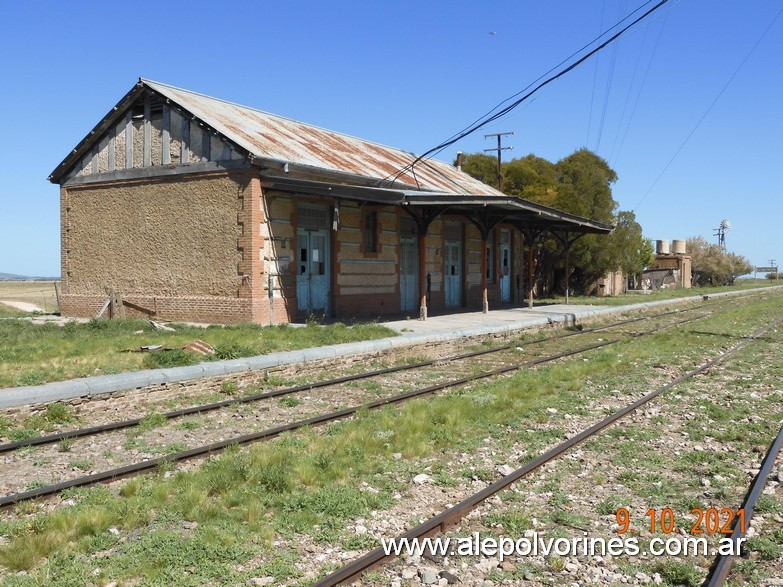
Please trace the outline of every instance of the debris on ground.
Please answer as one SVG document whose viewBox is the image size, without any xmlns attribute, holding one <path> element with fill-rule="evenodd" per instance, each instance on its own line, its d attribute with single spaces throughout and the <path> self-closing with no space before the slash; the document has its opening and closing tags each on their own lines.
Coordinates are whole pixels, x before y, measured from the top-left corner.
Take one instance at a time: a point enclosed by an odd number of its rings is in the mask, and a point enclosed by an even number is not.
<svg viewBox="0 0 783 587">
<path fill-rule="evenodd" d="M 153 320 L 149 320 L 150 324 L 157 330 L 169 332 L 176 332 L 176 329 L 163 323 L 154 321 Z"/>
</svg>

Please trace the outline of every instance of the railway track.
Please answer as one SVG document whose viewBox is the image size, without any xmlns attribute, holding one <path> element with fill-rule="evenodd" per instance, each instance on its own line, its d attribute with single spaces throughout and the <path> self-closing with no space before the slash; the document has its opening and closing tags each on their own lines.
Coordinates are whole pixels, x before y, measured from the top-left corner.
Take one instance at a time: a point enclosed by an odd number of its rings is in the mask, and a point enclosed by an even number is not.
<svg viewBox="0 0 783 587">
<path fill-rule="evenodd" d="M 489 499 L 539 468 L 559 457 L 577 445 L 595 436 L 608 427 L 680 383 L 708 370 L 741 350 L 764 335 L 783 320 L 778 319 L 709 360 L 610 415 L 606 418 L 577 434 L 525 465 L 413 528 L 407 532 L 396 537 L 396 541 L 412 541 L 441 534 L 457 524 L 467 515 Z M 364 573 L 375 569 L 394 558 L 381 548 L 377 548 L 316 582 L 315 587 L 329 587 L 356 582 Z M 746 499 L 746 520 L 750 520 L 753 504 L 763 488 L 767 476 L 783 443 L 783 429 L 770 450 L 759 474 Z M 727 557 L 719 557 L 715 562 L 712 578 L 705 585 L 719 587 L 728 575 L 731 559 Z M 734 541 L 741 536 L 735 528 Z"/>
<path fill-rule="evenodd" d="M 734 546 L 734 553 L 739 552 L 739 539 L 743 538 L 753 518 L 753 513 L 757 502 L 763 491 L 776 460 L 783 446 L 783 426 L 766 454 L 758 473 L 750 486 L 742 505 L 744 512 L 744 523 L 739 523 L 738 519 L 734 519 L 734 526 L 730 537 Z M 726 582 L 730 574 L 732 565 L 738 556 L 717 555 L 705 581 L 702 587 L 722 587 Z"/>
<path fill-rule="evenodd" d="M 361 410 L 369 410 L 403 402 L 454 387 L 560 359 L 618 343 L 625 338 L 650 334 L 709 316 L 709 312 L 679 321 L 681 313 L 704 308 L 700 305 L 681 311 L 669 311 L 649 316 L 638 317 L 579 331 L 568 332 L 524 342 L 526 348 L 598 332 L 647 320 L 675 316 L 679 319 L 672 323 L 667 322 L 644 332 L 628 332 L 625 337 L 605 340 L 519 362 L 515 344 L 461 354 L 450 357 L 366 372 L 205 405 L 190 407 L 166 413 L 164 417 L 169 420 L 267 400 L 318 389 L 324 391 L 363 380 L 408 373 L 424 368 L 440 367 L 446 369 L 446 374 L 438 373 L 429 375 L 442 380 L 434 384 L 416 388 L 410 391 L 359 403 L 351 407 L 314 415 L 248 433 L 233 436 L 185 450 L 181 450 L 118 467 L 9 494 L 0 499 L 0 507 L 56 494 L 70 488 L 87 486 L 154 469 L 165 463 L 184 461 L 217 453 L 232 445 L 244 444 L 272 438 L 284 432 L 343 419 Z M 0 451 L 11 452 L 22 448 L 54 443 L 73 438 L 86 438 L 137 426 L 142 423 L 143 417 L 78 430 L 74 430 L 0 446 Z M 484 364 L 479 372 L 475 372 L 475 359 L 497 357 L 504 353 L 511 356 L 489 365 Z M 454 377 L 455 364 L 469 359 L 473 360 L 474 366 L 461 376 Z M 398 391 L 401 387 L 401 382 L 395 378 L 386 385 Z"/>
<path fill-rule="evenodd" d="M 510 344 L 501 346 L 435 359 L 368 371 L 275 390 L 211 403 L 191 406 L 162 413 L 161 417 L 167 420 L 172 420 L 222 409 L 300 393 L 417 369 L 471 359 L 516 349 L 517 345 Z M 0 444 L 0 454 L 14 451 L 24 447 L 39 446 L 56 443 L 68 439 L 88 437 L 107 432 L 137 427 L 145 421 L 144 417 L 116 421 L 89 427 L 64 431 L 23 440 Z M 573 331 L 531 340 L 524 343 L 526 347 L 588 334 L 656 318 L 680 314 L 703 308 L 704 304 L 685 309 L 662 312 L 648 316 L 637 317 L 587 329 Z"/>
<path fill-rule="evenodd" d="M 407 364 L 400 365 L 287 387 L 267 392 L 228 399 L 222 401 L 190 406 L 157 414 L 156 415 L 167 420 L 173 420 L 189 416 L 279 397 L 397 373 L 485 356 L 515 349 L 518 344 L 508 344 L 491 348 Z M 62 431 L 56 433 L 0 444 L 0 454 L 11 452 L 24 447 L 39 446 L 56 443 L 67 439 L 87 437 L 107 432 L 137 427 L 145 421 L 145 417 L 139 417 L 82 428 Z M 679 315 L 704 308 L 709 304 L 699 304 L 687 308 L 672 310 L 618 321 L 586 329 L 576 329 L 571 331 L 524 341 L 526 347 L 588 334 L 666 316 Z"/>
</svg>

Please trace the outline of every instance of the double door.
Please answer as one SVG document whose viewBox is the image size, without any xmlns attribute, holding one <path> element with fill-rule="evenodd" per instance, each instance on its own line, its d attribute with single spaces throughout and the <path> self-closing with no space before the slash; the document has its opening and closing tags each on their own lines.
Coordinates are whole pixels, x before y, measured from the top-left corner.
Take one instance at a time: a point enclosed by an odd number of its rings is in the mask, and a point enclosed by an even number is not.
<svg viewBox="0 0 783 587">
<path fill-rule="evenodd" d="M 328 315 L 329 299 L 329 230 L 323 229 L 298 228 L 297 232 L 298 254 L 297 290 L 298 310 L 308 314 L 320 312 Z"/>
<path fill-rule="evenodd" d="M 511 232 L 507 229 L 501 229 L 500 234 L 500 281 L 501 303 L 511 303 L 512 299 L 511 276 Z"/>
<path fill-rule="evenodd" d="M 417 239 L 415 234 L 407 235 L 404 230 L 400 238 L 400 303 L 402 312 L 415 311 L 419 303 L 419 285 L 418 252 Z"/>
</svg>

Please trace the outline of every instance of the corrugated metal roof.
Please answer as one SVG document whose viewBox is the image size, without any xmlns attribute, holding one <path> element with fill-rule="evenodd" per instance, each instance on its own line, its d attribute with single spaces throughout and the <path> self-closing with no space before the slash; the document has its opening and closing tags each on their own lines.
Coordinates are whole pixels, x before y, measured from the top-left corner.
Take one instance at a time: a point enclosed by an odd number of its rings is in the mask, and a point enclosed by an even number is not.
<svg viewBox="0 0 783 587">
<path fill-rule="evenodd" d="M 347 192 L 365 199 L 406 206 L 438 206 L 456 212 L 462 211 L 473 213 L 478 209 L 490 210 L 512 220 L 516 219 L 534 227 L 581 232 L 609 233 L 613 227 L 609 225 L 508 196 L 446 163 L 433 159 L 418 162 L 413 170 L 397 175 L 418 157 L 413 153 L 379 144 L 154 81 L 141 79 L 58 166 L 49 177 L 50 181 L 59 182 L 62 177 L 145 91 L 149 90 L 164 97 L 246 151 L 260 168 L 288 165 L 297 166 L 304 173 L 281 177 L 279 169 L 271 174 L 262 171 L 262 178 L 268 184 L 285 187 L 295 185 L 306 193 L 326 193 Z M 334 177 L 339 183 L 326 183 L 305 179 L 314 172 Z"/>
<path fill-rule="evenodd" d="M 171 100 L 256 157 L 382 180 L 389 179 L 415 160 L 417 156 L 413 153 L 310 125 L 283 117 L 150 80 L 142 79 L 141 83 Z M 502 193 L 443 162 L 431 159 L 415 165 L 415 174 L 407 171 L 398 177 L 397 181 L 415 188 L 421 188 L 455 194 L 498 195 Z"/>
</svg>

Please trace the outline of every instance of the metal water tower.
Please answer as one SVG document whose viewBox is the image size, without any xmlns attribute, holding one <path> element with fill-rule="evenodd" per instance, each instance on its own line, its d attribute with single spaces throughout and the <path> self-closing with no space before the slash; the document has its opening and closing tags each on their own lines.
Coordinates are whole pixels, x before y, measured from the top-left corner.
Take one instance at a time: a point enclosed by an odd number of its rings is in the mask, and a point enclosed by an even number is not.
<svg viewBox="0 0 783 587">
<path fill-rule="evenodd" d="M 726 248 L 725 241 L 725 234 L 731 230 L 731 224 L 729 220 L 723 219 L 720 224 L 720 225 L 714 232 L 714 236 L 718 236 L 718 243 L 720 247 L 724 249 Z"/>
</svg>

